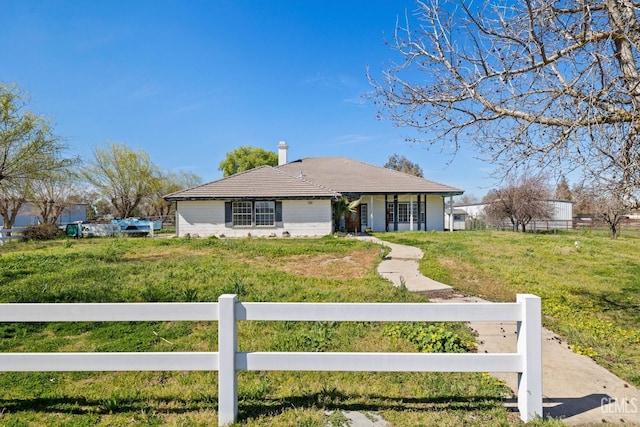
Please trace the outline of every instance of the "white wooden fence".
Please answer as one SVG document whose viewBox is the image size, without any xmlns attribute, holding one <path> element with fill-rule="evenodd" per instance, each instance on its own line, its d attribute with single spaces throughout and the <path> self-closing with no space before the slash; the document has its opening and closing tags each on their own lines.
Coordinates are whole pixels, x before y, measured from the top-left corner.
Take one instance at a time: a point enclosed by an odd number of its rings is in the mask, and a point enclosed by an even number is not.
<svg viewBox="0 0 640 427">
<path fill-rule="evenodd" d="M 236 295 L 221 295 L 217 303 L 111 303 L 89 304 L 0 304 L 0 322 L 180 321 L 218 321 L 218 352 L 66 353 L 0 353 L 0 371 L 219 371 L 219 426 L 236 422 L 238 410 L 237 371 L 328 371 L 415 372 L 519 372 L 517 400 L 521 419 L 527 422 L 542 414 L 541 305 L 539 296 L 519 294 L 515 303 L 417 303 L 260 303 L 238 302 Z M 237 352 L 237 322 L 243 320 L 282 321 L 405 321 L 419 322 L 468 321 L 517 321 L 517 353 L 398 353 L 290 352 Z"/>
<path fill-rule="evenodd" d="M 0 245 L 4 245 L 8 241 L 12 239 L 21 239 L 23 238 L 22 234 L 27 227 L 15 227 L 8 229 L 0 228 Z"/>
</svg>

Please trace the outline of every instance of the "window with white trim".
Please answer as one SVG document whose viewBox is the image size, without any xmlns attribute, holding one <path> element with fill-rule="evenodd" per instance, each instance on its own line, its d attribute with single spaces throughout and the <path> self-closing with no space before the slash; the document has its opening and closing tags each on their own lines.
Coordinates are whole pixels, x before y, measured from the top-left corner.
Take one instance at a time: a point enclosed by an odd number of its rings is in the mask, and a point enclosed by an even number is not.
<svg viewBox="0 0 640 427">
<path fill-rule="evenodd" d="M 398 202 L 398 223 L 409 223 L 411 219 L 410 216 L 411 209 L 413 216 L 413 221 L 417 223 L 418 221 L 418 202 L 413 202 L 412 210 L 410 202 Z M 388 203 L 387 210 L 387 215 L 389 223 L 394 223 L 394 203 Z M 420 214 L 420 221 L 424 223 L 425 217 L 425 210 L 423 204 Z"/>
<path fill-rule="evenodd" d="M 282 213 L 281 202 L 271 201 L 235 201 L 225 203 L 225 222 L 227 227 L 275 227 L 281 219 Z"/>
<path fill-rule="evenodd" d="M 255 226 L 275 226 L 275 202 L 271 201 L 255 201 Z"/>
<path fill-rule="evenodd" d="M 253 220 L 253 206 L 252 202 L 248 201 L 240 201 L 232 203 L 232 221 L 234 227 L 252 226 Z"/>
<path fill-rule="evenodd" d="M 405 223 L 410 222 L 410 212 L 409 214 L 410 208 L 409 210 L 410 206 L 408 203 L 398 203 L 398 222 L 400 222 Z"/>
</svg>

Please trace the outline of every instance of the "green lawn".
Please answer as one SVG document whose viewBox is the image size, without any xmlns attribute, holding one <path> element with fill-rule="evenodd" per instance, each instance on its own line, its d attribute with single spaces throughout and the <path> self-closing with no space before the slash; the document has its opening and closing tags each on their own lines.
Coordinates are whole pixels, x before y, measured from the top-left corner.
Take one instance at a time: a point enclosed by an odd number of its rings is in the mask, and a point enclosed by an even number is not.
<svg viewBox="0 0 640 427">
<path fill-rule="evenodd" d="M 623 230 L 618 240 L 611 240 L 606 232 L 576 231 L 553 234 L 538 234 L 489 231 L 442 233 L 391 233 L 381 236 L 390 241 L 419 247 L 426 253 L 420 265 L 423 274 L 453 286 L 458 290 L 494 301 L 512 301 L 516 293 L 534 293 L 542 298 L 543 321 L 545 325 L 563 337 L 572 347 L 575 352 L 587 355 L 622 378 L 636 385 L 640 385 L 640 232 Z"/>
<path fill-rule="evenodd" d="M 0 302 L 100 302 L 215 301 L 223 293 L 237 293 L 241 301 L 416 302 L 424 298 L 394 287 L 377 276 L 374 268 L 380 260 L 379 246 L 350 239 L 329 237 L 321 239 L 249 239 L 241 240 L 110 238 L 10 244 L 0 248 Z M 250 426 L 304 426 L 345 425 L 339 415 L 327 415 L 326 411 L 353 410 L 378 412 L 394 426 L 457 425 L 519 425 L 517 414 L 504 409 L 503 400 L 509 393 L 502 383 L 485 374 L 351 373 L 243 372 L 239 374 L 239 424 Z M 0 424 L 10 426 L 168 425 L 179 426 L 209 426 L 217 424 L 217 373 L 194 372 L 44 373 L 0 373 Z M 402 325 L 355 322 L 241 322 L 239 329 L 240 351 L 414 351 L 441 346 L 473 351 L 472 337 L 461 324 L 434 325 L 416 324 Z M 213 322 L 117 322 L 101 323 L 0 324 L 0 352 L 52 351 L 217 351 L 217 325 Z M 424 246 L 438 245 L 451 246 L 451 257 L 467 257 L 471 247 L 456 241 L 456 235 L 423 233 L 397 235 Z M 440 279 L 455 277 L 442 267 L 436 267 Z M 437 342 L 425 341 L 429 335 Z M 420 337 L 409 340 L 402 336 Z"/>
</svg>

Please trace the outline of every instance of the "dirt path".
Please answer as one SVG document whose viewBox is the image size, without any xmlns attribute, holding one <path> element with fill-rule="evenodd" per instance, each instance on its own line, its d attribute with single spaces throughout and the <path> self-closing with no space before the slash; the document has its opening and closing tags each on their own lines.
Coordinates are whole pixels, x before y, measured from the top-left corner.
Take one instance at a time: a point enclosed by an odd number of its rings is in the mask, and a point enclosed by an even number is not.
<svg viewBox="0 0 640 427">
<path fill-rule="evenodd" d="M 619 378 L 597 364 L 590 358 L 572 352 L 567 345 L 553 332 L 543 328 L 543 404 L 545 417 L 561 418 L 567 425 L 603 424 L 640 425 L 640 390 Z M 379 265 L 378 272 L 397 286 L 405 285 L 410 291 L 427 294 L 432 302 L 488 302 L 477 298 L 455 294 L 450 286 L 426 278 L 418 272 L 418 261 L 424 255 L 419 249 L 403 245 L 391 244 L 368 236 L 362 238 L 390 247 L 391 251 L 390 256 Z M 516 344 L 515 323 L 489 323 L 473 322 L 468 325 L 478 333 L 479 352 L 515 352 Z M 505 381 L 512 391 L 517 389 L 517 374 L 498 373 L 493 375 Z M 515 401 L 508 401 L 507 405 L 515 407 Z"/>
</svg>

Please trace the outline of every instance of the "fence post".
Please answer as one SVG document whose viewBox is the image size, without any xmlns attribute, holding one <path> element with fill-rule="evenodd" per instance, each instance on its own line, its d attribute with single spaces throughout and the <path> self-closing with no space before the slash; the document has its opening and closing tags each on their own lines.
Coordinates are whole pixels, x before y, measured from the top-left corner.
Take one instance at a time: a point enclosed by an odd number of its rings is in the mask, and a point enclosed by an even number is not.
<svg viewBox="0 0 640 427">
<path fill-rule="evenodd" d="M 219 420 L 218 425 L 222 426 L 235 423 L 237 416 L 238 401 L 237 396 L 237 380 L 235 360 L 237 349 L 237 323 L 235 317 L 235 304 L 237 300 L 237 295 L 229 294 L 219 296 L 218 303 L 219 316 L 218 321 L 218 349 L 219 355 L 218 378 L 218 414 Z"/>
<path fill-rule="evenodd" d="M 517 294 L 517 302 L 522 306 L 522 321 L 517 322 L 517 351 L 523 358 L 522 372 L 518 374 L 518 392 L 517 399 L 520 416 L 523 421 L 528 422 L 535 418 L 543 416 L 542 395 L 542 348 L 541 299 L 535 295 L 525 294 Z"/>
</svg>

